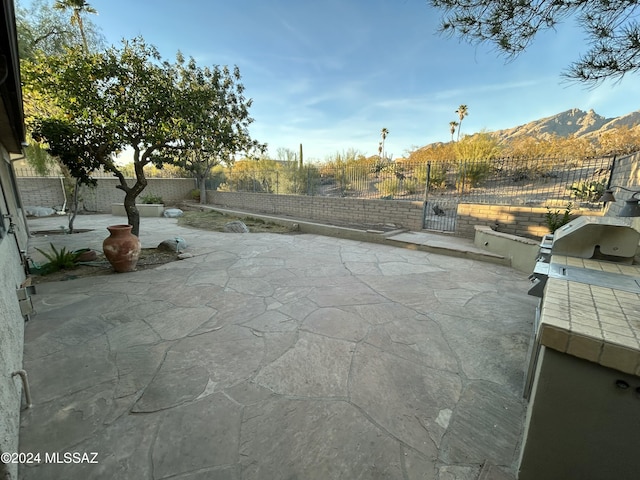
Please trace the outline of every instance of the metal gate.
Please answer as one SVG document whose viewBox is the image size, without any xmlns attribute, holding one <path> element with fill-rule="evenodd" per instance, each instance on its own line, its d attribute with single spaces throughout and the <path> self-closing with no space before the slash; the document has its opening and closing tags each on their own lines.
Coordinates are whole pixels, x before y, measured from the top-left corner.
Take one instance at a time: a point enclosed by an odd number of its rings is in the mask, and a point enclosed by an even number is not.
<svg viewBox="0 0 640 480">
<path fill-rule="evenodd" d="M 440 172 L 436 169 L 432 169 L 432 163 L 427 163 L 425 194 L 423 216 L 423 228 L 429 230 L 444 232 L 455 232 L 459 199 L 458 195 L 445 194 L 432 187 L 440 181 L 440 176 L 443 172 L 446 176 L 446 171 Z"/>
<path fill-rule="evenodd" d="M 458 201 L 459 196 L 446 196 L 430 195 L 425 202 L 423 226 L 424 229 L 445 232 L 455 232 L 456 228 Z"/>
</svg>

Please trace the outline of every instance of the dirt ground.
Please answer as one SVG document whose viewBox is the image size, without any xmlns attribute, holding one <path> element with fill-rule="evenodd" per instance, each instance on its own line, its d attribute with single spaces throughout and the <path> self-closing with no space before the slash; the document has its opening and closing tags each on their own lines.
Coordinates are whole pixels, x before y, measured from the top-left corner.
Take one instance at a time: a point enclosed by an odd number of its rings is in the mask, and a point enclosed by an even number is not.
<svg viewBox="0 0 640 480">
<path fill-rule="evenodd" d="M 211 231 L 217 231 L 224 232 L 224 224 L 236 220 L 242 220 L 253 233 L 267 232 L 285 234 L 295 233 L 292 229 L 254 218 L 246 218 L 242 219 L 213 211 L 200 212 L 196 211 L 187 211 L 178 220 L 179 226 L 195 228 Z M 99 252 L 97 260 L 83 264 L 78 264 L 75 268 L 62 270 L 44 275 L 31 274 L 32 284 L 69 280 L 91 276 L 117 274 L 103 255 Z M 177 253 L 164 251 L 154 248 L 146 248 L 141 251 L 136 270 L 142 270 L 154 268 L 160 265 L 178 260 Z"/>
<path fill-rule="evenodd" d="M 295 232 L 291 228 L 264 221 L 261 219 L 251 217 L 239 218 L 216 211 L 186 211 L 183 216 L 178 218 L 178 225 L 185 227 L 189 227 L 212 231 L 218 231 L 223 232 L 226 223 L 237 220 L 241 220 L 249 228 L 250 232 L 259 233 L 265 233 L 265 232 L 286 234 Z"/>
</svg>

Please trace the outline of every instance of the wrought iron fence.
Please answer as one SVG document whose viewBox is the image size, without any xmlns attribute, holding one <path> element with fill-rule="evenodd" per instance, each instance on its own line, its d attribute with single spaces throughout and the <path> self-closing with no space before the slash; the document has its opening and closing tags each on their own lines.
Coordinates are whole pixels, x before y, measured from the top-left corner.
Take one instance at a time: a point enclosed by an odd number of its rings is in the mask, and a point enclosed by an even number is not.
<svg viewBox="0 0 640 480">
<path fill-rule="evenodd" d="M 422 163 L 394 162 L 383 164 L 328 165 L 289 166 L 278 169 L 229 170 L 216 182 L 218 190 L 244 192 L 387 199 L 422 201 L 438 199 L 462 203 L 539 205 L 550 201 L 567 202 L 572 201 L 593 202 L 600 197 L 607 185 L 611 171 L 613 157 L 574 159 L 551 158 L 531 159 L 506 158 L 482 161 L 443 161 Z"/>
<path fill-rule="evenodd" d="M 533 159 L 505 158 L 481 161 L 439 161 L 415 163 L 403 162 L 307 165 L 300 167 L 294 162 L 274 168 L 253 169 L 230 167 L 207 181 L 207 188 L 214 190 L 244 192 L 380 199 L 423 201 L 436 205 L 441 204 L 467 203 L 521 205 L 539 205 L 551 202 L 593 202 L 600 197 L 609 181 L 613 157 L 582 159 L 545 158 Z M 30 168 L 16 168 L 17 177 L 38 175 Z M 149 177 L 175 176 L 176 172 L 159 170 L 149 173 Z M 96 172 L 96 178 L 113 177 L 109 172 Z"/>
</svg>

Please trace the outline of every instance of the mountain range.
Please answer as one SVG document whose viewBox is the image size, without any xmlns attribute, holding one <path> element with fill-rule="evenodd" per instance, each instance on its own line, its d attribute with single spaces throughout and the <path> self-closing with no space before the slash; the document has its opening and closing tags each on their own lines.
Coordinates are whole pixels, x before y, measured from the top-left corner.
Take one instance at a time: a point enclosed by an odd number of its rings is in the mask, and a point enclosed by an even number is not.
<svg viewBox="0 0 640 480">
<path fill-rule="evenodd" d="M 575 108 L 551 116 L 530 122 L 526 124 L 507 129 L 489 132 L 498 137 L 501 141 L 510 140 L 520 136 L 534 136 L 543 137 L 556 135 L 562 137 L 568 137 L 572 135 L 579 137 L 586 137 L 597 136 L 608 130 L 625 126 L 632 128 L 640 128 L 640 110 L 617 117 L 607 118 L 598 114 L 592 109 L 586 112 Z"/>
</svg>

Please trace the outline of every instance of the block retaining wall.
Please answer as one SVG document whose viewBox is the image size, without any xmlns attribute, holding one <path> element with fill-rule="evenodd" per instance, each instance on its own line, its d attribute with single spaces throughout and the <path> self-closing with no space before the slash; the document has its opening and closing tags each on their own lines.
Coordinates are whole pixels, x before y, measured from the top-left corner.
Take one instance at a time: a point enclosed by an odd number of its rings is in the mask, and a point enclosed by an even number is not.
<svg viewBox="0 0 640 480">
<path fill-rule="evenodd" d="M 64 202 L 63 188 L 59 178 L 47 177 L 18 177 L 17 182 L 21 194 L 23 206 L 61 207 Z M 112 203 L 124 203 L 124 192 L 116 187 L 120 182 L 115 178 L 99 178 L 96 187 L 81 187 L 81 199 L 85 210 L 93 212 L 110 213 Z M 167 179 L 151 178 L 141 196 L 152 194 L 161 196 L 165 205 L 174 205 L 191 198 L 190 191 L 197 187 L 195 179 L 184 178 L 176 179 Z M 72 199 L 67 199 L 68 205 Z"/>
<path fill-rule="evenodd" d="M 412 230 L 422 230 L 423 202 L 361 199 L 312 196 L 280 195 L 240 192 L 216 192 L 206 192 L 210 204 L 236 209 L 274 215 L 285 215 L 313 221 L 331 221 L 352 224 L 394 224 Z"/>
<path fill-rule="evenodd" d="M 284 215 L 316 221 L 334 221 L 354 224 L 359 223 L 392 223 L 416 231 L 422 230 L 423 224 L 422 216 L 423 210 L 422 202 L 359 199 L 265 194 L 241 192 L 216 192 L 207 192 L 210 204 L 252 212 L 276 215 Z M 459 204 L 457 212 L 457 222 L 455 235 L 468 238 L 474 238 L 476 225 L 495 227 L 501 232 L 521 236 L 538 239 L 549 232 L 546 223 L 547 208 L 498 205 L 470 204 Z M 604 210 L 595 210 L 575 207 L 572 211 L 572 218 L 582 215 L 601 216 Z M 552 211 L 559 210 L 563 213 L 565 207 L 552 207 Z"/>
<path fill-rule="evenodd" d="M 525 237 L 538 239 L 549 233 L 546 220 L 547 209 L 543 207 L 533 207 L 498 205 L 470 204 L 458 204 L 457 216 L 456 235 L 474 239 L 476 225 L 488 226 L 500 232 Z M 571 212 L 572 219 L 582 215 L 602 216 L 605 211 L 601 209 L 597 210 L 583 208 L 574 208 Z M 565 207 L 550 207 L 553 212 L 559 209 L 561 216 L 564 212 Z"/>
</svg>

